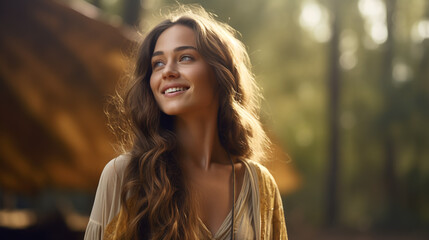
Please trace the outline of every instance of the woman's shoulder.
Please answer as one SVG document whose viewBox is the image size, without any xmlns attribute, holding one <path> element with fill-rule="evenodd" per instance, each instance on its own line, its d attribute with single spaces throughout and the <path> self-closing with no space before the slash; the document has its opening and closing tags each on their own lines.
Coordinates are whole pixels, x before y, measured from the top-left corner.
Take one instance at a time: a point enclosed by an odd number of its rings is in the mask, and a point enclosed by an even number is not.
<svg viewBox="0 0 429 240">
<path fill-rule="evenodd" d="M 124 181 L 125 171 L 130 160 L 130 155 L 125 154 L 117 157 L 109 161 L 105 166 L 102 172 L 97 189 L 93 206 L 89 222 L 85 234 L 85 239 L 101 239 L 106 225 L 119 213 L 120 207 L 122 187 Z"/>
<path fill-rule="evenodd" d="M 258 176 L 258 180 L 260 181 L 260 184 L 264 185 L 267 187 L 277 187 L 277 185 L 274 179 L 274 178 L 270 172 L 265 166 L 258 162 L 251 160 L 247 160 L 249 161 L 246 161 L 250 167 L 254 169 Z"/>
<path fill-rule="evenodd" d="M 251 166 L 256 170 L 257 170 L 258 174 L 259 174 L 266 176 L 271 176 L 271 174 L 267 168 L 262 164 L 253 160 L 247 160 L 246 163 Z"/>
<path fill-rule="evenodd" d="M 100 179 L 100 183 L 103 182 L 106 184 L 113 183 L 113 182 L 122 181 L 123 177 L 124 177 L 126 168 L 130 160 L 130 155 L 128 154 L 123 154 L 109 161 L 105 166 L 102 172 Z"/>
</svg>

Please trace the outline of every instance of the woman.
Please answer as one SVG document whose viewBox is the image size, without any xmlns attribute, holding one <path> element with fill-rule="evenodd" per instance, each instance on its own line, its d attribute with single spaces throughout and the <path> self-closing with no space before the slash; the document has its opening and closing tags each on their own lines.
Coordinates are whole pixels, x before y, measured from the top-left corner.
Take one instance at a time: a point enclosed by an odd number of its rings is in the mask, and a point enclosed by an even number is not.
<svg viewBox="0 0 429 240">
<path fill-rule="evenodd" d="M 263 166 L 259 164 L 269 143 L 259 121 L 258 112 L 260 94 L 251 73 L 248 55 L 242 43 L 236 39 L 234 30 L 229 26 L 217 21 L 200 7 L 183 6 L 177 11 L 147 34 L 139 49 L 132 83 L 118 109 L 123 114 L 120 119 L 132 130 L 127 134 L 132 141 L 130 150 L 107 164 L 101 176 L 85 239 L 287 239 L 283 208 L 279 192 L 273 178 Z M 115 127 L 120 131 L 125 130 L 120 123 Z"/>
</svg>

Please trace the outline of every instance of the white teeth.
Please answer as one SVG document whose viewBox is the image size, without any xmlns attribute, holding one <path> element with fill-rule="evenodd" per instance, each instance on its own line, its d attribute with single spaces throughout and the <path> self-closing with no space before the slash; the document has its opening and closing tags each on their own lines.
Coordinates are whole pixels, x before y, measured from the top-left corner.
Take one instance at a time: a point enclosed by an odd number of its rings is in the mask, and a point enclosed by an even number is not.
<svg viewBox="0 0 429 240">
<path fill-rule="evenodd" d="M 179 91 L 184 91 L 187 89 L 183 87 L 179 87 L 177 88 L 168 88 L 165 92 L 165 94 Z"/>
</svg>

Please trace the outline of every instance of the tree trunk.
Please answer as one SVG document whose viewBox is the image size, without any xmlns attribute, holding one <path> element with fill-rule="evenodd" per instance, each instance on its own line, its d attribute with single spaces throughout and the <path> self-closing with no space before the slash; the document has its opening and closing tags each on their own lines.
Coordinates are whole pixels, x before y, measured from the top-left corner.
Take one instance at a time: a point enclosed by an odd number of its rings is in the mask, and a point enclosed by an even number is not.
<svg viewBox="0 0 429 240">
<path fill-rule="evenodd" d="M 339 201 L 338 200 L 338 187 L 339 151 L 339 101 L 340 85 L 339 48 L 339 5 L 339 0 L 331 0 L 331 9 L 332 23 L 331 21 L 332 35 L 329 59 L 330 67 L 328 75 L 329 115 L 329 130 L 330 134 L 329 149 L 328 175 L 327 188 L 327 217 L 326 221 L 329 226 L 334 226 L 337 222 Z"/>
<path fill-rule="evenodd" d="M 123 19 L 125 23 L 131 26 L 137 26 L 139 25 L 140 17 L 140 12 L 142 11 L 141 4 L 141 0 L 126 0 L 124 1 L 123 10 Z"/>
<path fill-rule="evenodd" d="M 416 158 L 414 166 L 410 174 L 414 180 L 409 183 L 409 188 L 414 190 L 410 196 L 414 196 L 414 198 L 409 202 L 413 212 L 415 212 L 419 220 L 423 222 L 425 214 L 421 209 L 424 209 L 427 203 L 427 187 L 424 183 L 424 179 L 425 173 L 422 167 L 424 162 L 426 161 L 427 143 L 427 131 L 420 131 L 416 133 L 414 144 L 416 151 Z M 428 120 L 429 110 L 426 106 L 428 106 L 429 100 L 428 94 L 429 88 L 429 39 L 427 38 L 422 41 L 422 56 L 417 73 L 416 86 L 414 90 L 417 94 L 415 102 L 424 102 L 427 104 L 422 104 L 423 106 L 419 112 L 422 118 Z M 425 13 L 422 19 L 429 19 L 429 1 L 426 2 Z"/>
<path fill-rule="evenodd" d="M 392 106 L 392 101 L 395 97 L 392 80 L 393 65 L 392 63 L 394 55 L 394 21 L 396 0 L 386 0 L 386 19 L 388 36 L 384 47 L 384 63 L 382 73 L 382 84 L 381 89 L 384 96 L 385 116 L 383 120 L 387 123 L 384 128 L 382 133 L 383 139 L 382 137 L 385 157 L 384 170 L 385 192 L 387 200 L 387 221 L 393 221 L 397 207 L 398 195 L 398 191 L 396 175 L 396 150 L 395 139 L 392 133 L 392 128 L 393 119 L 391 119 L 392 114 L 389 114 L 395 111 L 395 106 Z"/>
</svg>

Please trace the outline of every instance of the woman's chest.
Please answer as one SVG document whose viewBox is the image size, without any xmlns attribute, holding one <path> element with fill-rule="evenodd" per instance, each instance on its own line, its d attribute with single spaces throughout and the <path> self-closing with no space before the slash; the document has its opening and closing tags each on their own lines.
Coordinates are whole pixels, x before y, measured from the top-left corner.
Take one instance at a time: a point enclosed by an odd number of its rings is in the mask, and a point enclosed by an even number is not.
<svg viewBox="0 0 429 240">
<path fill-rule="evenodd" d="M 196 202 L 197 212 L 199 217 L 210 232 L 214 235 L 221 226 L 231 211 L 233 202 L 232 191 L 233 193 L 232 184 L 232 178 L 227 177 L 225 178 L 210 178 L 206 177 L 199 179 L 192 184 L 192 188 L 195 204 Z"/>
</svg>

